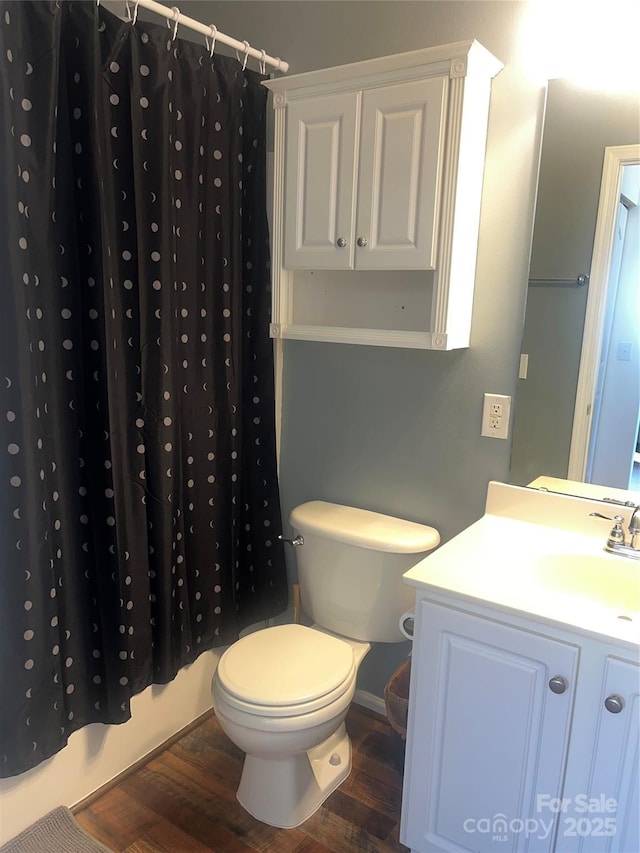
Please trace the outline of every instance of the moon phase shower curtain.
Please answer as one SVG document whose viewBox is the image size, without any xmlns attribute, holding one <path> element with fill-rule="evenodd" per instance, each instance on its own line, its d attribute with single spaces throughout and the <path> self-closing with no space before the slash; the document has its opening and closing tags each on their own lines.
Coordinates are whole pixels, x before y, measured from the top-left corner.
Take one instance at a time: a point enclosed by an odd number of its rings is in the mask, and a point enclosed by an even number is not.
<svg viewBox="0 0 640 853">
<path fill-rule="evenodd" d="M 207 648 L 232 642 L 243 627 L 285 610 L 287 598 L 275 456 L 272 347 L 268 337 L 269 263 L 265 197 L 265 94 L 260 75 L 197 44 L 177 38 L 162 24 L 122 22 L 94 2 L 36 2 L 0 2 L 0 237 L 4 244 L 0 259 L 0 407 L 1 675 L 0 767 L 3 777 L 21 773 L 62 748 L 73 731 L 91 722 L 118 723 L 130 717 L 130 698 L 151 683 L 165 683 Z"/>
</svg>

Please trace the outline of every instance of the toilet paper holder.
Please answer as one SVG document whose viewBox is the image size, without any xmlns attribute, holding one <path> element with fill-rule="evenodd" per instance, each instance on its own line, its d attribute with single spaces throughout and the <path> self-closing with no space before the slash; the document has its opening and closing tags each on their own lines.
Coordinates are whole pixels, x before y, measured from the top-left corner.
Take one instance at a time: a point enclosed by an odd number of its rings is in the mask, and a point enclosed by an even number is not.
<svg viewBox="0 0 640 853">
<path fill-rule="evenodd" d="M 404 637 L 412 641 L 414 637 L 415 615 L 414 611 L 407 611 L 400 617 L 399 624 L 400 630 Z"/>
</svg>

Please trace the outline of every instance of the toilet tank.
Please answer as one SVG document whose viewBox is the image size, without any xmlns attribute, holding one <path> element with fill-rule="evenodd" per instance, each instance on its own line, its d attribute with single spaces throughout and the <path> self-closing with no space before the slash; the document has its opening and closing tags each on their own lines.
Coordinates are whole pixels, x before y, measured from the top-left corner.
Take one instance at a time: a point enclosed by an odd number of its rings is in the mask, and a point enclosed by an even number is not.
<svg viewBox="0 0 640 853">
<path fill-rule="evenodd" d="M 372 642 L 400 642 L 406 640 L 399 628 L 400 617 L 414 605 L 415 590 L 402 582 L 402 575 L 439 544 L 439 532 L 429 526 L 361 509 L 320 501 L 310 501 L 294 508 L 288 518 L 295 535 L 302 535 L 304 542 L 295 548 L 302 609 L 314 622 L 330 631 L 355 639 Z"/>
</svg>

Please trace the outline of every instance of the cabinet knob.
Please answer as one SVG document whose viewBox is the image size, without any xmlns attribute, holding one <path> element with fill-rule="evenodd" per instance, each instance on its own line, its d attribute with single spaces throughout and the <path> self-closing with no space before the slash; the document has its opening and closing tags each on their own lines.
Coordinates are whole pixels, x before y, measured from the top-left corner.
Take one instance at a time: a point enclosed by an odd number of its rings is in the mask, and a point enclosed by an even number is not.
<svg viewBox="0 0 640 853">
<path fill-rule="evenodd" d="M 624 707 L 624 700 L 618 695 L 611 695 L 605 699 L 604 705 L 606 709 L 610 712 L 614 714 L 620 713 Z"/>
<path fill-rule="evenodd" d="M 551 691 L 557 694 L 563 694 L 566 690 L 568 685 L 566 679 L 561 676 L 556 676 L 551 678 L 548 684 Z"/>
<path fill-rule="evenodd" d="M 345 238 L 341 237 L 337 239 L 336 244 L 338 248 L 345 248 L 347 245 L 347 241 Z"/>
<path fill-rule="evenodd" d="M 367 246 L 368 242 L 367 238 L 363 237 L 358 237 L 357 240 L 357 246 L 361 248 L 363 248 Z"/>
</svg>

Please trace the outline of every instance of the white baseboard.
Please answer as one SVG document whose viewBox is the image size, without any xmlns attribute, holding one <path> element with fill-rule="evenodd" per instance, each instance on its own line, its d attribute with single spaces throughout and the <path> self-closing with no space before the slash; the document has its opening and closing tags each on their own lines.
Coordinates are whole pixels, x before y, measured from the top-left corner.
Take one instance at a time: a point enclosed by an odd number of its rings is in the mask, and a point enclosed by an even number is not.
<svg viewBox="0 0 640 853">
<path fill-rule="evenodd" d="M 384 699 L 362 689 L 356 689 L 354 696 L 353 702 L 377 713 L 383 716 L 386 716 L 386 709 Z"/>
</svg>

